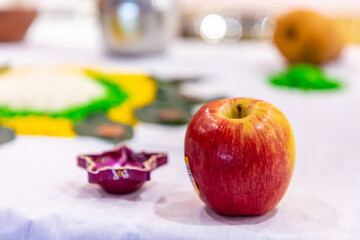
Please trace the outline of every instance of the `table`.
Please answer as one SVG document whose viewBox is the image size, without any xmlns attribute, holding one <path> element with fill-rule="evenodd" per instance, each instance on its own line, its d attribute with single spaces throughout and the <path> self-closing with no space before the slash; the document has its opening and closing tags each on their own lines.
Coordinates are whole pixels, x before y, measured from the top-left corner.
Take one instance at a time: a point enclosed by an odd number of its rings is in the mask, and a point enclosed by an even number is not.
<svg viewBox="0 0 360 240">
<path fill-rule="evenodd" d="M 205 77 L 203 83 L 186 85 L 183 91 L 203 96 L 210 96 L 216 93 L 230 96 L 242 96 L 264 99 L 279 107 L 289 119 L 294 131 L 297 147 L 297 156 L 293 179 L 285 196 L 276 209 L 260 217 L 227 217 L 221 216 L 206 208 L 196 195 L 188 178 L 183 157 L 183 143 L 186 127 L 168 127 L 143 123 L 136 127 L 134 138 L 126 143 L 135 150 L 167 151 L 169 155 L 169 164 L 152 172 L 152 179 L 140 190 L 132 194 L 116 196 L 105 193 L 96 186 L 88 184 L 86 173 L 76 166 L 76 156 L 81 153 L 95 153 L 110 149 L 114 146 L 101 140 L 83 137 L 71 138 L 53 138 L 22 136 L 11 142 L 0 146 L 0 160 L 2 168 L 0 175 L 0 239 L 12 240 L 73 239 L 287 239 L 357 239 L 360 235 L 358 224 L 360 220 L 360 147 L 360 110 L 360 88 L 358 76 L 360 76 L 360 46 L 348 46 L 341 58 L 325 67 L 327 73 L 342 79 L 346 84 L 344 91 L 319 93 L 294 91 L 274 88 L 267 83 L 266 77 L 272 72 L 282 69 L 285 65 L 279 53 L 269 42 L 245 42 L 235 45 L 205 45 L 196 41 L 178 41 L 174 42 L 164 54 L 137 59 L 121 58 L 106 58 L 95 44 L 78 48 L 48 46 L 38 42 L 0 45 L 0 52 L 15 64 L 34 62 L 70 62 L 145 69 L 150 72 L 165 75 L 200 75 Z"/>
</svg>

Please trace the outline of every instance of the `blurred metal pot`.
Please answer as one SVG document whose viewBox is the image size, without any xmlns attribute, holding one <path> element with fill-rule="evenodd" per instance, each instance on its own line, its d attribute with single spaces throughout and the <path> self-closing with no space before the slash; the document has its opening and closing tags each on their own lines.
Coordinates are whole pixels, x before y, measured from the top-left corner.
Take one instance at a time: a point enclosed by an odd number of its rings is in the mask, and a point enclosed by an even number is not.
<svg viewBox="0 0 360 240">
<path fill-rule="evenodd" d="M 176 34 L 178 29 L 178 16 L 175 5 L 173 0 L 101 0 L 99 3 L 99 8 L 103 33 L 107 50 L 111 53 L 127 55 L 139 55 L 163 51 L 169 42 Z"/>
</svg>

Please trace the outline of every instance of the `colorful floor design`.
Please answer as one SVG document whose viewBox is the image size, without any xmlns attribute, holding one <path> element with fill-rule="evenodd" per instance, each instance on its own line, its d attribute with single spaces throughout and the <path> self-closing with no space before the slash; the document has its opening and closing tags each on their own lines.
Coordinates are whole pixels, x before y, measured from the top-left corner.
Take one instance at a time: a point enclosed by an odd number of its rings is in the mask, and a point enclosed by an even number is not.
<svg viewBox="0 0 360 240">
<path fill-rule="evenodd" d="M 62 66 L 25 66 L 10 68 L 0 74 L 0 125 L 14 129 L 17 134 L 56 136 L 71 137 L 76 135 L 73 125 L 82 121 L 95 112 L 102 112 L 106 114 L 110 121 L 133 126 L 137 123 L 133 110 L 149 104 L 155 99 L 157 90 L 156 82 L 145 74 L 127 74 L 105 71 L 101 69 L 88 68 L 60 65 Z"/>
</svg>

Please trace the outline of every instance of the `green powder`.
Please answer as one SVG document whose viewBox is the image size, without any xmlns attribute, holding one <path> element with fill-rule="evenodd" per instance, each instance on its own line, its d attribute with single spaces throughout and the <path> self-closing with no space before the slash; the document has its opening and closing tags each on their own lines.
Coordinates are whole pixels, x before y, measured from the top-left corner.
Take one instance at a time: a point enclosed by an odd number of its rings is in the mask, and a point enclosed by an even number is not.
<svg viewBox="0 0 360 240">
<path fill-rule="evenodd" d="M 286 71 L 275 74 L 270 77 L 270 83 L 277 86 L 296 88 L 303 90 L 320 90 L 339 89 L 343 87 L 340 81 L 336 79 L 330 78 L 318 67 L 314 65 L 302 63 L 300 64 L 295 64 L 290 66 Z"/>
</svg>

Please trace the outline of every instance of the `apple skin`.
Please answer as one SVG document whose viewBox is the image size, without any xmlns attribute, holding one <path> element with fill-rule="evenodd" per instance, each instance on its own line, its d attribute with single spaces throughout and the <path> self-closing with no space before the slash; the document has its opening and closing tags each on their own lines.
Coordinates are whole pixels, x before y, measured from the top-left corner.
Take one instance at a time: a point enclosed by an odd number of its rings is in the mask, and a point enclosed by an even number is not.
<svg viewBox="0 0 360 240">
<path fill-rule="evenodd" d="M 290 182 L 294 167 L 295 159 L 295 143 L 293 134 L 290 124 L 282 112 L 271 104 L 261 100 L 246 98 L 234 98 L 217 100 L 209 103 L 200 108 L 193 117 L 188 126 L 185 139 L 185 159 L 189 169 L 190 178 L 201 200 L 210 208 L 221 215 L 262 215 L 274 208 L 284 195 Z M 242 104 L 241 118 L 238 117 L 237 104 Z"/>
</svg>

